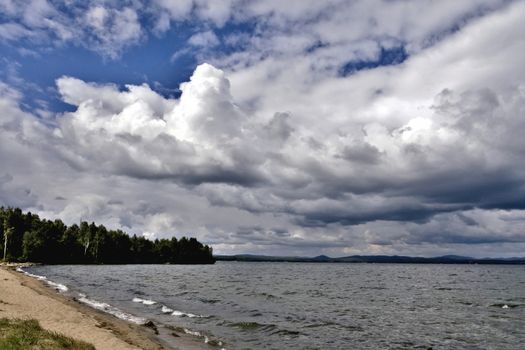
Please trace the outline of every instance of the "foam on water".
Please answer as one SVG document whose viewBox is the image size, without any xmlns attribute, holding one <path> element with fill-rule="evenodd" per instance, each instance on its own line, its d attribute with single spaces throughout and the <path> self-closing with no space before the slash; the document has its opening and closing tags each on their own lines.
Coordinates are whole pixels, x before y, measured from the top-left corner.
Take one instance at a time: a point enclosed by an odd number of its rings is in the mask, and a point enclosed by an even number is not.
<svg viewBox="0 0 525 350">
<path fill-rule="evenodd" d="M 28 276 L 44 282 L 54 289 L 58 291 L 59 292 L 66 292 L 69 290 L 67 286 L 50 280 L 45 276 L 33 274 L 28 272 L 24 270 L 20 266 L 16 268 L 16 271 L 20 272 Z"/>
<path fill-rule="evenodd" d="M 123 320 L 137 324 L 142 325 L 146 323 L 147 319 L 135 316 L 131 314 L 124 312 L 117 308 L 107 303 L 97 301 L 97 300 L 87 298 L 86 294 L 79 293 L 79 301 L 95 309 L 105 312 Z"/>
<path fill-rule="evenodd" d="M 203 337 L 202 333 L 201 333 L 197 331 L 193 331 L 186 328 L 183 328 L 184 332 L 187 334 L 197 337 Z"/>
<path fill-rule="evenodd" d="M 221 341 L 216 341 L 210 342 L 210 338 L 206 335 L 205 335 L 198 331 L 194 331 L 186 328 L 183 328 L 184 333 L 188 334 L 189 335 L 203 339 L 205 344 L 207 344 L 219 346 L 221 347 L 221 350 L 227 350 L 223 347 L 223 342 Z"/>
<path fill-rule="evenodd" d="M 198 315 L 191 313 L 175 310 L 172 309 L 164 305 L 162 305 L 161 310 L 161 312 L 166 314 L 171 313 L 171 315 L 180 317 L 199 318 L 204 318 L 207 316 L 199 315 Z M 131 300 L 136 303 L 141 303 L 149 306 L 157 304 L 157 302 L 156 301 L 135 297 Z"/>
<path fill-rule="evenodd" d="M 20 272 L 30 277 L 35 278 L 39 280 L 46 280 L 47 278 L 46 276 L 38 275 L 30 273 L 22 269 L 20 266 L 16 268 L 16 271 Z"/>
<path fill-rule="evenodd" d="M 161 312 L 164 313 L 170 313 L 174 312 L 174 310 L 166 306 L 162 305 Z"/>
<path fill-rule="evenodd" d="M 207 316 L 200 315 L 196 315 L 191 313 L 187 313 L 180 311 L 176 310 L 172 312 L 173 317 L 174 316 L 184 317 L 195 318 L 204 318 Z"/>
<path fill-rule="evenodd" d="M 68 287 L 62 284 L 58 283 L 48 280 L 44 281 L 50 286 L 56 290 L 60 292 L 66 292 L 69 290 Z"/>
<path fill-rule="evenodd" d="M 136 297 L 132 299 L 132 301 L 137 303 L 141 303 L 145 305 L 153 305 L 157 304 L 157 302 L 152 300 L 138 298 Z"/>
</svg>

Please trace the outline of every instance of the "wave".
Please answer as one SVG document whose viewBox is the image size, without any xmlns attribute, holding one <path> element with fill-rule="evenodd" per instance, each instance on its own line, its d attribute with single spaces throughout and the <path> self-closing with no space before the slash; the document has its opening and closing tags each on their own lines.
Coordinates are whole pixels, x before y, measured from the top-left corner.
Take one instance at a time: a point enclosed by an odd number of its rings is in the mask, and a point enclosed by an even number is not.
<svg viewBox="0 0 525 350">
<path fill-rule="evenodd" d="M 198 300 L 204 303 L 211 304 L 215 304 L 221 301 L 220 299 L 212 299 L 202 298 L 198 298 Z"/>
<path fill-rule="evenodd" d="M 208 337 L 207 335 L 202 333 L 198 331 L 191 330 L 187 328 L 183 327 L 173 326 L 168 324 L 164 326 L 169 330 L 176 331 L 173 333 L 176 337 L 177 336 L 175 332 L 182 332 L 188 335 L 190 335 L 204 341 L 205 344 L 207 344 L 213 348 L 220 347 L 220 350 L 226 350 L 223 341 L 216 339 Z"/>
<path fill-rule="evenodd" d="M 236 328 L 246 331 L 260 330 L 267 331 L 274 330 L 276 327 L 276 325 L 270 324 L 263 324 L 256 322 L 237 322 L 235 323 L 231 323 L 230 326 Z"/>
<path fill-rule="evenodd" d="M 165 314 L 170 314 L 173 316 L 183 317 L 194 318 L 206 318 L 207 316 L 192 314 L 193 313 L 184 312 L 177 310 L 175 310 L 167 306 L 163 305 L 161 307 L 161 312 Z M 134 300 L 132 301 L 139 302 L 143 302 L 140 300 L 135 301 L 140 298 L 134 298 Z"/>
<path fill-rule="evenodd" d="M 166 306 L 162 305 L 161 312 L 164 313 L 173 313 L 174 311 L 174 310 Z"/>
<path fill-rule="evenodd" d="M 33 274 L 23 270 L 21 266 L 20 266 L 16 268 L 16 271 L 20 272 L 28 276 L 44 282 L 52 288 L 58 291 L 59 292 L 67 292 L 69 289 L 66 285 L 49 280 L 48 280 L 46 276 Z"/>
<path fill-rule="evenodd" d="M 22 269 L 20 266 L 16 268 L 17 273 L 18 272 L 20 272 L 30 277 L 35 278 L 39 280 L 46 280 L 47 278 L 46 276 L 38 275 L 30 273 Z"/>
<path fill-rule="evenodd" d="M 183 328 L 184 332 L 187 334 L 198 337 L 204 337 L 203 334 L 197 331 L 193 331 L 186 328 Z"/>
<path fill-rule="evenodd" d="M 207 344 L 213 346 L 218 346 L 222 347 L 223 343 L 222 341 L 216 340 L 210 340 L 210 338 L 206 335 L 202 334 L 201 332 L 195 331 L 190 330 L 186 328 L 183 328 L 184 333 L 193 336 L 203 339 L 205 344 Z M 225 348 L 221 348 L 221 350 L 226 350 Z"/>
<path fill-rule="evenodd" d="M 166 314 L 171 313 L 172 316 L 184 317 L 193 318 L 204 318 L 207 316 L 192 314 L 194 313 L 185 312 L 172 309 L 168 306 L 162 305 L 161 308 L 161 312 Z M 157 302 L 156 301 L 135 297 L 131 300 L 136 303 L 141 303 L 149 306 L 157 304 Z"/>
<path fill-rule="evenodd" d="M 147 323 L 147 319 L 140 317 L 135 316 L 131 314 L 125 312 L 107 303 L 97 301 L 97 300 L 87 298 L 86 294 L 79 293 L 78 301 L 83 303 L 95 309 L 105 312 L 114 316 L 120 319 L 140 325 L 143 325 Z"/>
<path fill-rule="evenodd" d="M 145 305 L 153 305 L 157 304 L 157 302 L 152 300 L 144 299 L 136 297 L 132 299 L 132 301 L 137 303 L 141 303 Z"/>
<path fill-rule="evenodd" d="M 496 304 L 489 305 L 493 307 L 498 307 L 504 309 L 508 309 L 517 308 L 521 306 L 522 306 L 522 304 L 508 303 L 496 303 Z"/>
<path fill-rule="evenodd" d="M 69 289 L 66 285 L 58 283 L 48 280 L 45 281 L 45 282 L 54 289 L 60 292 L 67 292 Z"/>
<path fill-rule="evenodd" d="M 185 317 L 194 318 L 205 318 L 208 316 L 198 315 L 194 315 L 196 314 L 181 312 L 183 311 L 174 310 L 172 313 L 173 316 Z"/>
</svg>

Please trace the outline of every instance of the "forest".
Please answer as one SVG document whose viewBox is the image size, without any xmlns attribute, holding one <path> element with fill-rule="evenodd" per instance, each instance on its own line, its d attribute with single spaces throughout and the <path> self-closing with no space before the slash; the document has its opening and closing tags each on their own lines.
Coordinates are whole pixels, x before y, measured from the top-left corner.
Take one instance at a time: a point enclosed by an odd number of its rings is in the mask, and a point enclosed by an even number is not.
<svg viewBox="0 0 525 350">
<path fill-rule="evenodd" d="M 166 263 L 175 264 L 213 264 L 215 260 L 212 254 L 212 248 L 199 242 L 194 238 L 185 238 L 157 239 L 153 241 L 137 235 L 130 236 L 121 230 L 109 230 L 102 225 L 84 222 L 67 226 L 60 220 L 45 220 L 30 212 L 24 213 L 20 208 L 8 208 L 0 207 L 0 259 L 13 262 L 30 262 L 50 264 L 162 264 Z"/>
</svg>

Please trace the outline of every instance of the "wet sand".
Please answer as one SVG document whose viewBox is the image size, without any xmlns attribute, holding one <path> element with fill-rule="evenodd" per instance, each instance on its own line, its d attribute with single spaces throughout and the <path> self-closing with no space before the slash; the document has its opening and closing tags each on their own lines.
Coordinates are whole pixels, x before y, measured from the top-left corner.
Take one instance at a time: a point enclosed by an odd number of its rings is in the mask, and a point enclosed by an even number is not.
<svg viewBox="0 0 525 350">
<path fill-rule="evenodd" d="M 123 350 L 130 349 L 159 350 L 178 349 L 193 350 L 210 349 L 210 347 L 187 335 L 177 333 L 169 345 L 156 337 L 154 329 L 126 322 L 104 313 L 93 309 L 71 298 L 66 297 L 47 287 L 42 282 L 15 271 L 13 266 L 0 266 L 0 317 L 28 319 L 37 319 L 43 328 L 63 334 L 70 337 L 88 342 L 94 345 L 97 350 Z M 163 330 L 164 334 L 170 330 Z"/>
</svg>

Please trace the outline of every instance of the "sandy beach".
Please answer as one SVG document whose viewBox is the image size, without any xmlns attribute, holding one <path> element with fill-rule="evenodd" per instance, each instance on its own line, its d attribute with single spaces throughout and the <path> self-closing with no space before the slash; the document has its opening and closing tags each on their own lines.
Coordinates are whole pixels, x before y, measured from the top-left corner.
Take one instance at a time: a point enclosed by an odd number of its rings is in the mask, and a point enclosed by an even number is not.
<svg viewBox="0 0 525 350">
<path fill-rule="evenodd" d="M 79 303 L 73 299 L 64 296 L 45 286 L 42 282 L 15 271 L 13 267 L 0 266 L 0 317 L 30 319 L 36 319 L 44 329 L 60 333 L 73 338 L 91 343 L 99 350 L 117 350 L 140 349 L 150 350 L 187 349 L 196 350 L 210 348 L 206 345 L 198 342 L 190 336 L 179 334 L 174 339 L 176 346 L 169 346 L 156 337 L 153 329 L 138 325 L 128 323 Z"/>
</svg>

